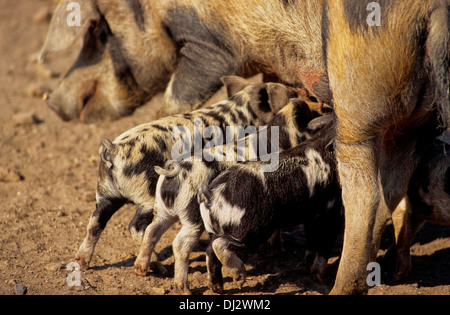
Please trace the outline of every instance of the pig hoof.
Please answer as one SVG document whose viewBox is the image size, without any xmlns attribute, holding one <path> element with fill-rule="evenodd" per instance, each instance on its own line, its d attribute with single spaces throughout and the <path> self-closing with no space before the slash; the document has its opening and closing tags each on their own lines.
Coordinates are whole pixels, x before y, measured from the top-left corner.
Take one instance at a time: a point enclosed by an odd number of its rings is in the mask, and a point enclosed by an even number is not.
<svg viewBox="0 0 450 315">
<path fill-rule="evenodd" d="M 223 286 L 224 285 L 211 283 L 210 282 L 209 287 L 214 293 L 221 294 L 223 293 L 224 289 L 223 290 Z"/>
<path fill-rule="evenodd" d="M 141 265 L 137 264 L 136 263 L 134 269 L 136 274 L 139 276 L 146 277 L 147 275 L 147 268 Z"/>
<path fill-rule="evenodd" d="M 326 272 L 327 274 L 326 268 L 325 268 L 321 266 L 320 268 L 311 268 L 311 270 L 310 272 L 316 280 L 320 283 L 325 284 L 327 281 L 327 277 Z"/>
<path fill-rule="evenodd" d="M 320 283 L 323 284 L 327 283 L 327 279 L 326 274 L 324 274 L 320 272 L 315 272 L 317 273 L 313 273 L 313 277 Z"/>
<path fill-rule="evenodd" d="M 323 284 L 327 282 L 327 267 L 328 267 L 327 263 L 327 259 L 324 259 L 326 258 L 317 255 L 311 267 L 310 272 L 316 280 Z"/>
<path fill-rule="evenodd" d="M 405 282 L 408 276 L 408 271 L 402 271 L 394 274 L 393 278 L 393 282 L 397 283 L 401 283 Z"/>
<path fill-rule="evenodd" d="M 75 261 L 79 264 L 81 269 L 83 270 L 87 270 L 89 267 L 89 261 L 85 258 L 80 255 L 77 255 L 75 259 Z"/>
<path fill-rule="evenodd" d="M 167 269 L 159 262 L 151 262 L 150 265 L 150 269 L 154 271 L 160 275 L 165 275 L 167 273 Z"/>
<path fill-rule="evenodd" d="M 233 280 L 234 282 L 238 287 L 241 290 L 246 280 L 246 276 L 245 272 L 240 272 L 233 276 Z"/>
<path fill-rule="evenodd" d="M 192 295 L 192 293 L 187 286 L 183 285 L 182 283 L 178 283 L 177 285 L 176 283 L 176 286 L 179 292 L 183 295 Z"/>
</svg>

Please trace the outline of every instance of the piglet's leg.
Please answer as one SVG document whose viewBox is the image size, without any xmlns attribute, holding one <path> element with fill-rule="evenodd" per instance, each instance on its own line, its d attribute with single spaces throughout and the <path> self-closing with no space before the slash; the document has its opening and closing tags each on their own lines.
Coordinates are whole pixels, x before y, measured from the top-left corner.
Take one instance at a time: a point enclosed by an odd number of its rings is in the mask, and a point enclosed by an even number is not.
<svg viewBox="0 0 450 315">
<path fill-rule="evenodd" d="M 146 228 L 150 225 L 153 220 L 154 216 L 153 208 L 148 209 L 143 207 L 138 206 L 135 215 L 130 223 L 128 228 L 133 239 L 140 247 L 142 243 Z M 150 268 L 158 273 L 162 275 L 166 273 L 167 269 L 159 262 L 157 256 L 155 252 L 153 252 L 151 257 Z"/>
<path fill-rule="evenodd" d="M 220 237 L 213 241 L 212 247 L 217 257 L 223 265 L 230 269 L 231 273 L 232 273 L 234 282 L 238 285 L 239 289 L 241 289 L 246 280 L 246 273 L 245 266 L 241 259 L 237 256 L 235 252 L 230 249 L 231 243 L 224 237 Z"/>
<path fill-rule="evenodd" d="M 133 239 L 137 244 L 141 244 L 145 233 L 146 228 L 150 225 L 153 220 L 154 216 L 153 209 L 146 209 L 142 207 L 138 206 L 135 214 L 128 227 L 130 233 Z"/>
<path fill-rule="evenodd" d="M 124 205 L 125 201 L 121 199 L 99 198 L 96 205 L 96 210 L 92 214 L 90 218 L 89 223 L 87 227 L 87 234 L 76 255 L 76 260 L 80 265 L 82 269 L 87 269 L 92 258 L 93 253 L 96 245 L 99 239 L 101 234 L 112 215 Z"/>
<path fill-rule="evenodd" d="M 410 248 L 412 240 L 417 232 L 424 222 L 423 220 L 413 215 L 413 209 L 408 197 L 405 197 L 393 213 L 392 218 L 395 234 L 395 245 L 393 245 L 385 256 L 393 255 L 392 251 L 396 251 L 396 262 L 394 276 L 394 282 L 401 282 L 405 281 L 411 269 L 411 263 Z"/>
<path fill-rule="evenodd" d="M 318 280 L 324 284 L 328 281 L 327 271 L 328 265 L 328 259 L 330 258 L 334 245 L 343 225 L 343 221 L 340 213 L 341 209 L 341 203 L 335 200 L 333 208 L 327 208 L 328 213 L 308 221 L 304 223 L 305 229 L 305 233 L 307 241 L 307 248 L 316 253 L 314 260 L 311 267 L 311 274 Z"/>
<path fill-rule="evenodd" d="M 208 275 L 208 285 L 211 290 L 216 293 L 223 293 L 223 284 L 222 265 L 221 263 L 215 254 L 212 245 L 213 241 L 217 238 L 214 235 L 210 234 L 210 241 L 206 250 L 207 265 Z"/>
<path fill-rule="evenodd" d="M 284 249 L 282 243 L 282 233 L 281 229 L 277 229 L 272 235 L 269 240 L 269 243 L 271 247 L 272 252 L 276 255 L 280 254 L 284 252 Z"/>
<path fill-rule="evenodd" d="M 139 254 L 135 262 L 135 272 L 140 276 L 146 276 L 149 268 L 152 255 L 156 244 L 167 229 L 175 223 L 178 220 L 174 217 L 163 216 L 156 214 L 154 221 L 146 228 Z"/>
<path fill-rule="evenodd" d="M 186 224 L 185 222 L 180 231 L 177 235 L 173 242 L 173 247 L 175 262 L 175 285 L 182 294 L 189 295 L 191 294 L 188 283 L 188 276 L 189 256 L 192 251 L 194 247 L 198 243 L 200 236 L 203 231 L 203 225 L 198 225 Z"/>
<path fill-rule="evenodd" d="M 323 257 L 318 252 L 315 257 L 314 261 L 311 267 L 311 274 L 312 274 L 322 283 L 326 283 L 326 274 L 328 265 L 327 262 L 327 258 Z"/>
</svg>

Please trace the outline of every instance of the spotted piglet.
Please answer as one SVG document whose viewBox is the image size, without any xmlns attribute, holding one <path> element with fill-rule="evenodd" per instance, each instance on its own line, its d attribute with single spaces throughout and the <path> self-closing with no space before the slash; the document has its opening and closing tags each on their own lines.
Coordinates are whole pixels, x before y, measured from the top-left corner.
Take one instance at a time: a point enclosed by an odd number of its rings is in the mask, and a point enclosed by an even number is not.
<svg viewBox="0 0 450 315">
<path fill-rule="evenodd" d="M 172 150 L 181 138 L 188 138 L 187 134 L 192 135 L 187 141 L 183 141 L 183 147 L 189 154 L 194 148 L 193 138 L 196 128 L 196 121 L 200 130 L 208 126 L 214 126 L 225 132 L 226 126 L 253 126 L 258 127 L 267 124 L 295 93 L 286 88 L 282 89 L 283 94 L 278 97 L 270 98 L 271 90 L 279 91 L 278 84 L 251 83 L 239 77 L 225 77 L 223 80 L 227 87 L 228 94 L 233 96 L 212 106 L 189 113 L 166 117 L 162 119 L 138 126 L 123 133 L 112 142 L 106 138 L 102 140 L 99 150 L 101 159 L 99 169 L 96 197 L 97 201 L 95 210 L 92 214 L 87 228 L 86 236 L 77 253 L 76 258 L 82 268 L 88 268 L 97 242 L 102 232 L 112 215 L 126 203 L 132 203 L 137 205 L 137 212 L 130 224 L 129 229 L 134 239 L 140 244 L 147 226 L 153 221 L 154 216 L 153 211 L 155 200 L 156 185 L 159 175 L 154 171 L 155 166 L 163 167 L 166 161 L 174 159 Z M 141 275 L 147 271 L 139 269 Z M 201 143 L 203 134 L 199 134 Z M 181 133 L 183 129 L 186 134 Z"/>
<path fill-rule="evenodd" d="M 266 241 L 276 229 L 304 223 L 308 250 L 317 253 L 312 269 L 320 279 L 324 277 L 328 258 L 343 223 L 341 192 L 336 173 L 336 165 L 333 149 L 334 129 L 331 115 L 314 119 L 310 124 L 319 129 L 315 135 L 298 146 L 281 153 L 279 159 L 279 168 L 273 172 L 262 172 L 263 162 L 245 162 L 231 167 L 223 172 L 201 193 L 199 198 L 201 215 L 206 229 L 210 234 L 211 240 L 207 250 L 208 279 L 210 288 L 215 292 L 221 293 L 223 289 L 222 265 L 228 267 L 232 273 L 234 280 L 241 288 L 247 278 L 244 264 L 234 251 L 240 248 L 257 246 Z"/>
</svg>

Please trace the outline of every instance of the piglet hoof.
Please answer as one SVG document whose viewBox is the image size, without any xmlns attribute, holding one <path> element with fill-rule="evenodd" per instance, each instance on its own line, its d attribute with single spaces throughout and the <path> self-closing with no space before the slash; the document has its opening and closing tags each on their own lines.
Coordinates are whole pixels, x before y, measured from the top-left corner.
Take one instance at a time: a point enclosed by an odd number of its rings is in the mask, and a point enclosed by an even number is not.
<svg viewBox="0 0 450 315">
<path fill-rule="evenodd" d="M 75 258 L 75 261 L 79 264 L 81 269 L 83 270 L 87 270 L 89 267 L 89 260 L 81 255 L 82 254 L 77 254 Z"/>
<path fill-rule="evenodd" d="M 408 254 L 407 254 L 400 252 L 398 257 L 397 258 L 396 266 L 395 270 L 393 274 L 393 278 L 392 280 L 396 283 L 402 283 L 406 281 L 411 270 L 411 260 L 409 255 L 409 251 Z"/>
<path fill-rule="evenodd" d="M 318 282 L 322 284 L 326 284 L 327 282 L 327 280 L 326 271 L 321 271 L 317 272 L 314 272 L 313 275 L 314 277 Z"/>
<path fill-rule="evenodd" d="M 320 266 L 320 268 L 311 268 L 310 274 L 320 283 L 324 284 L 327 282 L 326 267 Z"/>
<path fill-rule="evenodd" d="M 394 274 L 393 278 L 393 282 L 396 283 L 402 283 L 406 281 L 408 277 L 409 272 L 406 270 L 402 270 L 404 271 L 399 271 Z"/>
<path fill-rule="evenodd" d="M 177 283 L 176 286 L 180 294 L 185 295 L 192 295 L 192 293 L 187 286 L 186 286 L 181 283 Z"/>
<path fill-rule="evenodd" d="M 283 244 L 282 241 L 281 232 L 282 231 L 278 230 L 276 231 L 275 231 L 269 240 L 269 243 L 271 247 L 272 255 L 276 256 L 279 255 L 283 254 L 285 251 L 282 244 Z"/>
<path fill-rule="evenodd" d="M 135 272 L 138 276 L 145 277 L 147 276 L 148 272 L 147 267 L 140 264 L 135 264 L 134 268 Z"/>
<path fill-rule="evenodd" d="M 208 286 L 209 286 L 209 287 L 213 292 L 218 294 L 222 294 L 224 290 L 223 287 L 223 285 L 219 283 L 214 283 L 210 282 Z"/>
<path fill-rule="evenodd" d="M 310 271 L 313 276 L 321 283 L 326 283 L 327 281 L 327 261 L 324 257 L 316 256 Z"/>
<path fill-rule="evenodd" d="M 150 263 L 150 269 L 157 273 L 157 274 L 161 275 L 165 275 L 167 273 L 167 269 L 159 262 L 155 261 Z"/>
<path fill-rule="evenodd" d="M 245 271 L 240 271 L 233 275 L 233 280 L 234 282 L 238 287 L 241 290 L 243 286 L 246 281 L 246 275 Z"/>
</svg>

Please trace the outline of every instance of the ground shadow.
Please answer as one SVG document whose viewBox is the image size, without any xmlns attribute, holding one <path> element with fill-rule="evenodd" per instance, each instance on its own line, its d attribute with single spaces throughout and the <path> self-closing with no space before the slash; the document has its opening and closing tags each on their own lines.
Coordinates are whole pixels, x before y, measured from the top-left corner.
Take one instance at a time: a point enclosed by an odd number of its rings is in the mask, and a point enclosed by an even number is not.
<svg viewBox="0 0 450 315">
<path fill-rule="evenodd" d="M 130 258 L 120 261 L 112 263 L 101 265 L 90 266 L 89 269 L 98 271 L 105 270 L 111 268 L 119 268 L 130 267 L 134 266 L 134 264 L 136 257 L 130 257 Z"/>
<path fill-rule="evenodd" d="M 426 254 L 418 252 L 412 251 L 411 256 L 412 270 L 408 277 L 404 282 L 399 283 L 391 281 L 395 266 L 395 258 L 389 257 L 382 266 L 383 271 L 383 283 L 390 285 L 407 284 L 416 284 L 420 286 L 432 287 L 442 285 L 450 285 L 450 248 L 437 248 L 434 252 L 432 248 L 428 248 L 427 252 L 433 252 L 430 254 Z M 425 223 L 416 235 L 411 245 L 418 244 L 422 246 L 427 244 L 430 246 L 436 240 L 450 237 L 450 227 L 437 225 L 432 223 Z M 392 225 L 388 225 L 385 230 L 382 237 L 380 248 L 386 251 L 394 242 L 394 230 Z M 384 257 L 380 257 L 382 262 Z"/>
<path fill-rule="evenodd" d="M 306 242 L 302 225 L 294 228 L 284 230 L 282 234 L 284 251 L 275 255 L 267 242 L 256 249 L 239 251 L 238 254 L 247 266 L 247 277 L 258 277 L 265 275 L 264 280 L 250 286 L 247 282 L 242 289 L 236 287 L 226 290 L 225 294 L 245 294 L 260 293 L 275 294 L 281 286 L 288 285 L 292 290 L 285 290 L 280 294 L 287 295 L 301 294 L 312 290 L 321 294 L 328 294 L 332 288 L 339 261 L 329 265 L 327 276 L 329 280 L 325 283 L 321 283 L 310 274 L 310 267 L 304 260 Z M 418 286 L 431 287 L 450 284 L 450 248 L 445 248 L 434 251 L 431 255 L 416 255 L 412 252 L 412 271 L 408 278 L 403 284 L 417 284 Z M 425 224 L 415 237 L 413 244 L 417 243 L 421 245 L 428 244 L 440 238 L 450 238 L 450 227 L 440 226 L 433 224 Z M 164 264 L 164 261 L 173 256 L 172 246 L 168 245 L 157 253 L 159 260 L 168 271 L 163 275 L 153 272 L 149 273 L 150 276 L 159 277 L 174 277 L 174 263 Z M 133 267 L 136 256 L 124 260 L 103 265 L 93 266 L 89 269 L 98 270 L 103 270 L 111 268 Z M 394 236 L 392 225 L 388 225 L 382 236 L 380 248 L 385 251 L 393 244 Z M 396 285 L 403 283 L 392 283 L 392 276 L 393 268 L 382 265 L 382 283 L 388 285 Z M 202 238 L 192 252 L 204 253 L 209 241 Z M 340 256 L 342 248 L 342 235 L 339 236 L 331 257 Z M 206 266 L 198 265 L 189 267 L 189 275 L 198 272 L 203 274 L 207 273 Z M 210 289 L 206 285 L 193 289 L 193 294 L 203 294 Z M 203 254 L 190 259 L 190 264 L 197 262 L 204 262 L 207 258 Z M 224 282 L 234 282 L 230 277 L 224 277 Z"/>
</svg>

